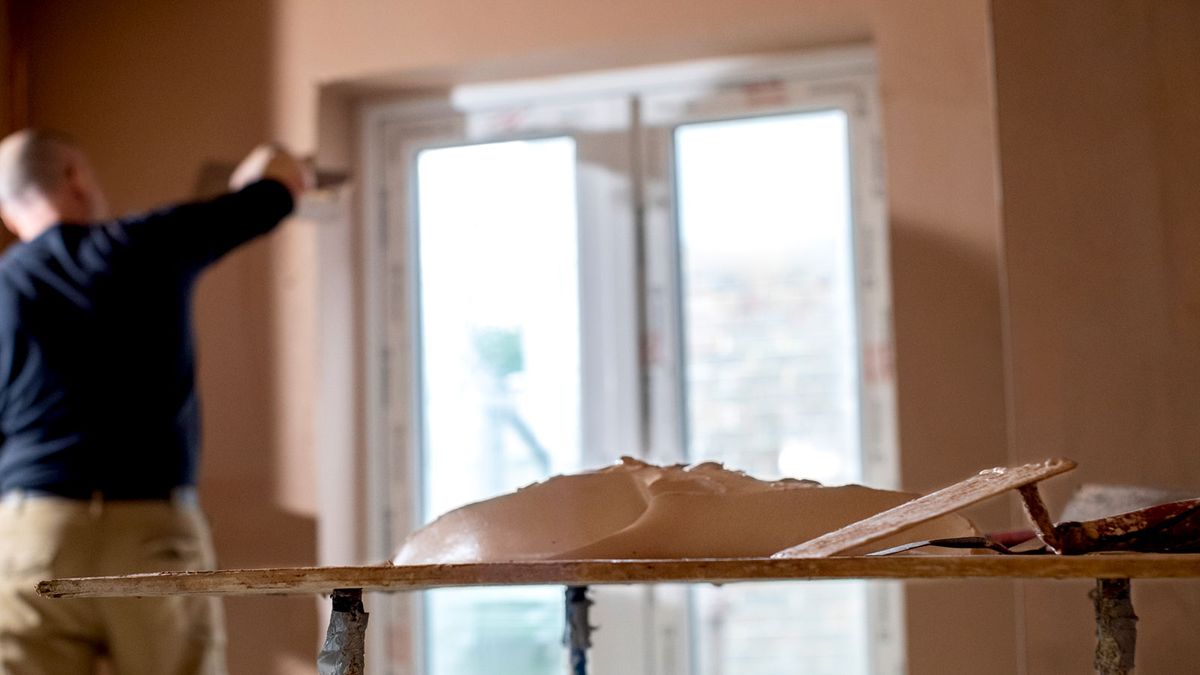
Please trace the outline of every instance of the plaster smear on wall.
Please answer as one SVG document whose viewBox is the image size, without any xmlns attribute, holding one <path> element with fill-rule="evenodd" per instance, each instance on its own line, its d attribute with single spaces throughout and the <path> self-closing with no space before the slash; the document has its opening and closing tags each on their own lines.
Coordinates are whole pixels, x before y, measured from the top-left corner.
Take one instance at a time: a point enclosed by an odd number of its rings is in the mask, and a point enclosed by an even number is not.
<svg viewBox="0 0 1200 675">
<path fill-rule="evenodd" d="M 661 559 L 720 557 L 763 557 L 911 500 L 918 495 L 851 485 L 824 488 L 815 482 L 792 479 L 763 481 L 711 462 L 690 466 L 658 466 L 625 457 L 618 464 L 596 471 L 554 477 L 511 493 L 453 510 L 406 538 L 392 562 L 398 565 L 482 562 L 592 559 Z M 975 527 L 966 519 L 953 513 L 870 545 L 872 551 L 912 541 L 977 535 Z M 869 552 L 855 549 L 850 555 Z"/>
</svg>

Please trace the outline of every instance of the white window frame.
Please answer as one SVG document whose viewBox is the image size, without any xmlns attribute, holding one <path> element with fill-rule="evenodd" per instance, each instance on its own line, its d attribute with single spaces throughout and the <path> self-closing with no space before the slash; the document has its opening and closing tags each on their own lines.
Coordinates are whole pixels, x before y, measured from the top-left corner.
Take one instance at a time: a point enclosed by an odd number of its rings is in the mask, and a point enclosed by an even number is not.
<svg viewBox="0 0 1200 675">
<path fill-rule="evenodd" d="M 864 483 L 891 488 L 899 482 L 894 385 L 890 377 L 891 334 L 888 250 L 878 98 L 872 49 L 851 48 L 796 55 L 720 59 L 535 80 L 456 87 L 441 99 L 365 106 L 361 117 L 363 170 L 364 261 L 367 343 L 368 549 L 372 558 L 389 559 L 398 543 L 390 537 L 396 521 L 419 527 L 421 499 L 420 424 L 417 337 L 419 330 L 418 274 L 413 261 L 415 229 L 406 225 L 413 216 L 395 205 L 413 201 L 393 191 L 414 192 L 413 175 L 397 179 L 393 152 L 414 152 L 405 135 L 420 139 L 423 148 L 440 135 L 450 144 L 546 136 L 584 128 L 603 129 L 634 112 L 641 123 L 634 148 L 617 148 L 607 161 L 625 166 L 630 184 L 606 186 L 613 191 L 627 190 L 634 209 L 620 209 L 581 182 L 579 246 L 606 250 L 603 257 L 580 256 L 581 306 L 604 308 L 581 316 L 584 464 L 610 459 L 599 448 L 624 448 L 658 462 L 683 462 L 685 413 L 682 391 L 682 349 L 676 225 L 669 195 L 640 194 L 649 182 L 670 186 L 669 167 L 661 164 L 675 124 L 720 118 L 734 107 L 743 114 L 747 95 L 763 94 L 755 114 L 796 109 L 796 98 L 812 109 L 837 107 L 848 111 L 850 128 L 859 371 L 882 368 L 884 376 L 868 379 L 860 391 Z M 654 618 L 654 627 L 644 624 L 653 605 L 680 605 L 683 588 L 645 588 L 624 599 L 644 609 L 632 632 L 645 634 L 646 673 L 691 672 L 687 620 Z M 897 584 L 874 583 L 875 672 L 903 672 L 903 601 Z M 421 630 L 419 598 L 399 595 L 374 605 L 390 607 L 373 625 L 374 663 L 394 634 L 391 619 L 408 616 L 413 634 Z M 422 639 L 417 635 L 410 673 L 423 672 Z M 628 316 L 629 323 L 596 321 L 596 316 Z M 648 340 L 659 346 L 646 360 L 640 358 Z M 591 227 L 587 219 L 607 221 L 609 227 Z M 609 261 L 603 270 L 591 264 L 597 259 Z M 640 107 L 622 112 L 623 101 Z M 407 499 L 393 499 L 400 489 Z"/>
</svg>

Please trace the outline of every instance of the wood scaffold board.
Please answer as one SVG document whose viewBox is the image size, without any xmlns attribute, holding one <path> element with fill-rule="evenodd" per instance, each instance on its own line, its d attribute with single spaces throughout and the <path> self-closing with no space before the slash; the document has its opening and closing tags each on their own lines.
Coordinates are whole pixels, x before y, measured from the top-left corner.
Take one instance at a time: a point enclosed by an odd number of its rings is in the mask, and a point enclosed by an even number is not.
<svg viewBox="0 0 1200 675">
<path fill-rule="evenodd" d="M 327 593 L 337 588 L 360 588 L 365 591 L 398 592 L 443 587 L 524 585 L 560 585 L 571 586 L 664 583 L 720 583 L 762 581 L 828 579 L 1075 578 L 1200 578 L 1200 555 L 1172 554 L 1111 553 L 1077 556 L 923 555 L 876 557 L 696 559 L 675 560 L 597 560 L 394 566 L 277 568 L 158 573 L 107 577 L 67 578 L 44 581 L 38 584 L 38 593 L 51 597 L 120 597 L 189 594 L 224 595 L 301 594 Z"/>
</svg>

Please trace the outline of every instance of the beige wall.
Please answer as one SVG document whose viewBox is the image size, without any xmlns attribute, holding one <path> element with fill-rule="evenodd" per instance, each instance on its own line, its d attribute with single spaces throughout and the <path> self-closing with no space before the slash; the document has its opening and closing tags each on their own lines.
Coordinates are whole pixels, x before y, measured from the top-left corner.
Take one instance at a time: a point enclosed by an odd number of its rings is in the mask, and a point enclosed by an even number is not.
<svg viewBox="0 0 1200 675">
<path fill-rule="evenodd" d="M 909 489 L 928 489 L 1014 457 L 1069 454 L 1085 462 L 1084 477 L 1197 484 L 1196 417 L 1200 361 L 1187 347 L 1197 344 L 1199 276 L 1187 265 L 1200 242 L 1188 219 L 1195 220 L 1195 91 L 1181 62 L 1196 52 L 1195 12 L 1184 3 L 1108 2 L 1046 12 L 1039 3 L 1010 1 L 664 0 L 520 0 L 495 5 L 462 0 L 313 0 L 96 3 L 79 0 L 44 0 L 33 13 L 33 121 L 65 128 L 85 140 L 120 210 L 188 196 L 205 161 L 230 162 L 260 137 L 275 136 L 306 152 L 317 149 L 319 91 L 351 106 L 347 84 L 403 87 L 872 40 L 878 49 L 887 151 L 903 478 Z M 353 270 L 331 270 L 322 243 L 331 233 L 297 221 L 221 263 L 202 283 L 197 312 L 206 439 L 203 488 L 224 565 L 307 564 L 316 559 L 314 457 L 322 375 L 313 355 L 328 349 L 319 326 L 334 302 L 324 290 Z M 912 673 L 1075 672 L 1091 655 L 1087 625 L 1056 633 L 1042 617 L 1086 617 L 1089 607 L 1081 589 L 1055 590 L 1053 612 L 1032 601 L 1047 585 L 963 582 L 910 587 L 909 632 Z M 310 672 L 317 625 L 308 601 L 255 598 L 230 603 L 233 673 Z M 1001 502 L 974 513 L 987 526 L 1007 526 L 1012 512 Z M 1176 638 L 1150 627 L 1161 609 L 1139 603 L 1151 645 Z M 1061 655 L 1043 635 L 1064 637 Z M 322 155 L 349 156 L 345 148 L 321 148 Z M 1128 448 L 1152 459 L 1135 463 Z"/>
<path fill-rule="evenodd" d="M 1200 253 L 1200 95 L 1200 5 L 1184 1 L 1104 3 L 1056 3 L 1051 7 L 1034 0 L 1001 0 L 994 3 L 1000 153 L 1002 160 L 1004 238 L 1011 332 L 1014 457 L 1024 460 L 1058 453 L 1078 460 L 1082 467 L 1048 492 L 1060 504 L 1066 489 L 1082 481 L 1157 485 L 1196 489 L 1200 484 L 1200 275 L 1196 271 Z M 1086 672 L 1091 612 L 1078 602 L 1088 585 L 1038 583 L 1023 589 L 1030 673 Z M 1200 616 L 1200 588 L 1195 584 L 1135 584 L 1135 601 L 1141 615 L 1139 669 L 1155 673 L 1189 673 L 1200 659 L 1200 645 L 1177 628 Z"/>
<path fill-rule="evenodd" d="M 273 109 L 273 121 L 285 140 L 310 148 L 315 141 L 316 85 L 381 77 L 448 77 L 527 76 L 539 73 L 632 64 L 680 57 L 785 49 L 863 39 L 869 35 L 870 0 L 744 0 L 734 3 L 723 0 L 611 0 L 607 2 L 522 0 L 487 5 L 469 0 L 413 0 L 406 2 L 351 0 L 340 2 L 277 2 L 277 55 L 274 71 L 279 88 Z"/>
</svg>

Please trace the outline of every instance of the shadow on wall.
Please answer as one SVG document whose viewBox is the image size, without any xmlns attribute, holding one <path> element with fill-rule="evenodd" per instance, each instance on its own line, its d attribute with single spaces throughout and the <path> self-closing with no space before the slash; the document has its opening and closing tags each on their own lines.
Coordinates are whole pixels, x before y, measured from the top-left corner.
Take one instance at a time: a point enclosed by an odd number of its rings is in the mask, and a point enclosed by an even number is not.
<svg viewBox="0 0 1200 675">
<path fill-rule="evenodd" d="M 904 477 L 904 488 L 925 493 L 988 467 L 1042 459 L 1044 454 L 1065 453 L 1080 462 L 1080 469 L 1047 482 L 1042 489 L 1052 515 L 1057 518 L 1070 495 L 1083 481 L 1189 487 L 1165 482 L 1126 456 L 1114 456 L 1109 449 L 1079 444 L 1079 437 L 1067 437 L 1076 446 L 1049 450 L 1021 447 L 1017 436 L 1011 449 L 995 440 L 1007 438 L 1012 430 L 983 427 L 993 418 L 980 416 L 979 410 L 1006 411 L 1003 379 L 988 378 L 1013 366 L 993 347 L 1009 328 L 996 319 L 993 323 L 997 335 L 989 335 L 987 314 L 1000 308 L 983 306 L 979 299 L 990 297 L 1005 302 L 995 259 L 911 222 L 892 221 L 897 344 L 903 345 L 897 365 L 901 386 L 899 420 L 939 420 L 928 428 L 905 430 L 902 452 L 906 466 L 922 466 L 921 474 Z M 970 663 L 1004 664 L 999 672 L 1026 672 L 1030 675 L 1091 672 L 1094 646 L 1094 610 L 1088 595 L 1095 582 L 1085 580 L 983 581 L 906 584 L 908 634 L 943 634 L 949 626 L 959 626 L 960 644 L 935 653 L 911 651 L 908 672 L 971 672 Z M 1133 582 L 1133 602 L 1138 615 L 1139 671 L 1171 673 L 1193 672 L 1197 647 L 1181 637 L 1200 608 L 1200 585 L 1193 581 L 1140 580 Z M 1014 493 L 990 500 L 966 512 L 985 530 L 1026 526 Z M 1058 296 L 1027 297 L 1020 329 L 1032 332 L 1051 330 L 1071 317 L 1044 309 L 1064 302 L 1065 291 L 1047 288 Z M 1010 623 L 1015 616 L 1020 625 L 1015 645 L 990 636 L 992 622 Z M 1064 406 L 1065 412 L 1084 420 L 1104 415 L 1104 407 Z M 1067 383 L 1078 388 L 1093 383 L 1086 372 L 1075 373 Z M 1029 350 L 1012 355 L 1016 366 L 1031 368 Z M 932 336 L 955 336 L 949 343 L 927 344 Z M 970 637 L 964 638 L 961 626 L 972 626 Z M 1108 396 L 1119 399 L 1120 394 L 1109 387 Z M 963 591 L 969 591 L 970 602 L 962 603 Z M 1126 326 L 1112 324 L 1112 331 L 1127 330 Z M 982 372 L 981 365 L 991 363 L 995 368 Z M 1064 412 L 1037 410 L 1043 416 Z M 1082 330 L 1073 323 L 1063 330 Z"/>
<path fill-rule="evenodd" d="M 936 224 L 892 217 L 890 224 L 898 415 L 900 423 L 901 487 L 924 494 L 963 479 L 983 469 L 1007 464 L 999 283 L 996 254 L 966 242 L 943 223 Z M 905 582 L 908 673 L 1012 673 L 1021 671 L 1013 630 L 1015 582 L 1007 580 Z M 985 531 L 1007 529 L 1015 516 L 1013 496 L 990 499 L 963 512 Z M 954 634 L 956 639 L 932 650 L 924 636 Z M 962 602 L 964 590 L 969 592 L 971 602 Z"/>
<path fill-rule="evenodd" d="M 895 341 L 903 489 L 925 493 L 959 481 L 980 470 L 1008 463 L 1001 314 L 1001 292 L 997 258 L 994 251 L 978 250 L 935 228 L 893 217 L 890 226 Z M 985 529 L 1009 527 L 1013 512 L 1005 501 L 998 499 L 983 503 L 969 514 Z"/>
</svg>

